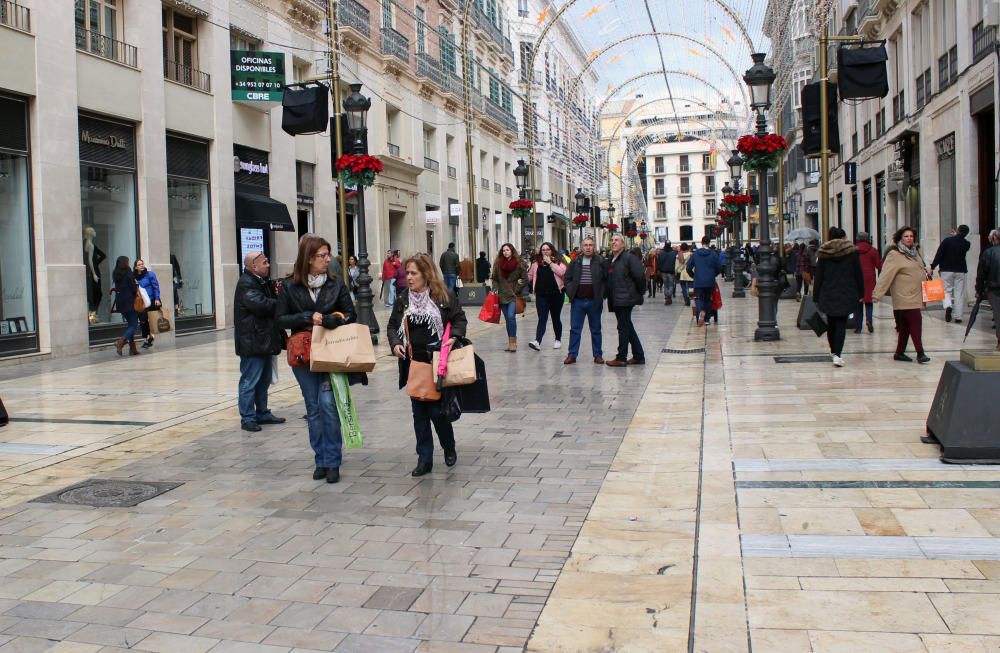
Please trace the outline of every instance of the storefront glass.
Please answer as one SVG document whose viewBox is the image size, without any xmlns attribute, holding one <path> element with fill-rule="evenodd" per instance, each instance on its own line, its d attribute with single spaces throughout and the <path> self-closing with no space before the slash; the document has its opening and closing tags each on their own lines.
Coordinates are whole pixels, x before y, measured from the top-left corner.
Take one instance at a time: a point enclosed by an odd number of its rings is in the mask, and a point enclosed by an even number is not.
<svg viewBox="0 0 1000 653">
<path fill-rule="evenodd" d="M 97 325 L 122 322 L 120 315 L 112 312 L 113 296 L 109 294 L 113 287 L 112 274 L 116 259 L 120 256 L 127 256 L 132 265 L 137 255 L 136 209 L 135 202 L 135 173 L 81 164 L 81 178 L 82 243 L 83 259 L 87 269 L 88 307 L 88 318 L 91 325 Z"/>
<path fill-rule="evenodd" d="M 0 305 L 0 338 L 24 336 L 36 332 L 31 249 L 28 162 L 27 156 L 0 152 L 0 243 L 0 287 L 2 291 L 2 301 Z"/>
<path fill-rule="evenodd" d="M 208 316 L 214 313 L 213 295 L 209 197 L 209 187 L 207 183 L 168 178 L 168 195 L 170 258 L 173 268 L 173 298 L 178 329 L 183 330 L 185 319 Z M 166 283 L 161 280 L 161 287 Z"/>
</svg>

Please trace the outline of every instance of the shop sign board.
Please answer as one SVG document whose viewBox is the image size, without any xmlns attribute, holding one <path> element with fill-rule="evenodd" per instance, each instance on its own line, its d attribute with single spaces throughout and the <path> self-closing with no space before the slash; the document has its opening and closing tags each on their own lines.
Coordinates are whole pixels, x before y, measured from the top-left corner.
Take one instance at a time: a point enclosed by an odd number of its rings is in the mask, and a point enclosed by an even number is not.
<svg viewBox="0 0 1000 653">
<path fill-rule="evenodd" d="M 240 227 L 240 242 L 241 250 L 240 261 L 242 262 L 249 252 L 265 252 L 264 241 L 264 231 L 262 228 L 250 227 Z"/>
<path fill-rule="evenodd" d="M 285 82 L 285 53 L 231 50 L 231 91 L 233 100 L 265 102 L 281 102 L 283 97 L 283 86 Z"/>
</svg>

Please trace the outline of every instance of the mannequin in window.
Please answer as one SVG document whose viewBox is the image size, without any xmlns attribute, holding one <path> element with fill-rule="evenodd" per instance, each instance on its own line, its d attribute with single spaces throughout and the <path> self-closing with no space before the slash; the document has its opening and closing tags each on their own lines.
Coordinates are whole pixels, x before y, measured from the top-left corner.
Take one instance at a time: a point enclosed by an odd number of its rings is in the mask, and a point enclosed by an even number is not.
<svg viewBox="0 0 1000 653">
<path fill-rule="evenodd" d="M 92 226 L 86 226 L 83 231 L 83 251 L 87 273 L 88 320 L 92 324 L 97 321 L 97 312 L 103 297 L 100 266 L 107 256 L 94 242 L 97 236 L 96 231 Z"/>
<path fill-rule="evenodd" d="M 177 258 L 174 254 L 170 254 L 170 261 L 172 268 L 172 274 L 174 297 L 175 314 L 179 316 L 184 314 L 185 310 L 179 299 L 179 290 L 183 288 L 183 279 L 181 269 Z"/>
</svg>

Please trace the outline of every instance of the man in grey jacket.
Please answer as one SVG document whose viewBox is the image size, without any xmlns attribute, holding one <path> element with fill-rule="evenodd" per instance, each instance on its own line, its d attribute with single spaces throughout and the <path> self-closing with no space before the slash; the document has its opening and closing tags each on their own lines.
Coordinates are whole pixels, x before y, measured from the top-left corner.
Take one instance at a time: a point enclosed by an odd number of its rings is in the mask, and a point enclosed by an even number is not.
<svg viewBox="0 0 1000 653">
<path fill-rule="evenodd" d="M 988 298 L 992 307 L 997 339 L 996 351 L 1000 352 L 1000 229 L 993 229 L 990 233 L 988 239 L 991 246 L 982 252 L 980 256 L 976 285 L 977 298 L 981 300 Z"/>
<path fill-rule="evenodd" d="M 632 313 L 634 306 L 642 304 L 646 285 L 642 262 L 625 248 L 624 236 L 617 233 L 612 237 L 610 258 L 608 264 L 607 294 L 609 306 L 616 316 L 619 341 L 616 358 L 607 362 L 607 366 L 622 367 L 629 365 L 643 365 L 645 361 L 644 352 L 632 321 Z M 632 350 L 632 359 L 627 358 L 630 345 Z"/>
<path fill-rule="evenodd" d="M 439 263 L 445 284 L 448 289 L 454 292 L 456 288 L 460 265 L 460 260 L 458 255 L 455 250 L 455 243 L 449 243 L 448 248 L 441 256 Z"/>
<path fill-rule="evenodd" d="M 569 350 L 563 364 L 574 364 L 580 349 L 583 322 L 586 317 L 590 331 L 594 364 L 604 364 L 602 345 L 601 320 L 606 283 L 606 261 L 597 253 L 594 239 L 589 236 L 583 240 L 581 253 L 570 263 L 564 276 L 565 291 L 571 302 L 571 324 Z"/>
</svg>

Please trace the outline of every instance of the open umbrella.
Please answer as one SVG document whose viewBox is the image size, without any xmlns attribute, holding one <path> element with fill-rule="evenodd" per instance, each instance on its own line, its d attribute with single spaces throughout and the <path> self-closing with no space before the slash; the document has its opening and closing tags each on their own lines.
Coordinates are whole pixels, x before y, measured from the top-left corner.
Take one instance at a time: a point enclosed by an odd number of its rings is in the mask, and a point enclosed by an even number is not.
<svg viewBox="0 0 1000 653">
<path fill-rule="evenodd" d="M 813 240 L 822 240 L 820 233 L 814 229 L 808 228 L 797 228 L 784 235 L 785 241 L 791 241 L 802 240 L 806 241 Z"/>
<path fill-rule="evenodd" d="M 974 324 L 981 306 L 983 300 L 980 296 L 977 300 L 973 308 L 969 317 L 963 340 L 963 344 L 968 336 Z"/>
</svg>

